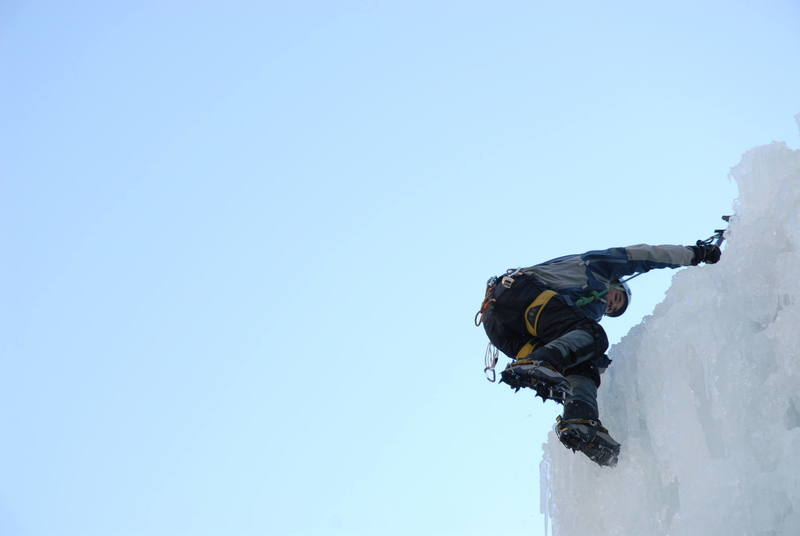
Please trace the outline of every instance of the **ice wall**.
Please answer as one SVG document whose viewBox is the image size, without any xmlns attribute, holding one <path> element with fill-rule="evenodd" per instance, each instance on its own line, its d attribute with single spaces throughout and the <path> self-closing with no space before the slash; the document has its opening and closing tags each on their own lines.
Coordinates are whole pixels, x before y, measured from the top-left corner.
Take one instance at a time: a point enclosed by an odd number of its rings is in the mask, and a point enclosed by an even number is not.
<svg viewBox="0 0 800 536">
<path fill-rule="evenodd" d="M 678 271 L 663 303 L 609 351 L 614 362 L 604 376 L 599 399 L 601 418 L 613 436 L 623 444 L 618 467 L 599 468 L 582 455 L 568 452 L 551 432 L 541 467 L 542 507 L 554 536 L 605 535 L 735 536 L 800 535 L 800 153 L 778 142 L 748 151 L 732 172 L 740 192 L 720 263 Z"/>
</svg>

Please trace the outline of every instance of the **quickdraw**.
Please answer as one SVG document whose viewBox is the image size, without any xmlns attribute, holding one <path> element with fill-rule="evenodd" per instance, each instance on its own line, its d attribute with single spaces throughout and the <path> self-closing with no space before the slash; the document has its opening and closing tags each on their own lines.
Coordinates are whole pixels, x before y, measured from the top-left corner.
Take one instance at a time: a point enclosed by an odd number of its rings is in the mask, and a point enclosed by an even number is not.
<svg viewBox="0 0 800 536">
<path fill-rule="evenodd" d="M 487 346 L 485 353 L 485 364 L 484 373 L 488 381 L 495 383 L 496 379 L 496 375 L 495 368 L 497 364 L 499 355 L 499 350 L 490 342 Z"/>
</svg>

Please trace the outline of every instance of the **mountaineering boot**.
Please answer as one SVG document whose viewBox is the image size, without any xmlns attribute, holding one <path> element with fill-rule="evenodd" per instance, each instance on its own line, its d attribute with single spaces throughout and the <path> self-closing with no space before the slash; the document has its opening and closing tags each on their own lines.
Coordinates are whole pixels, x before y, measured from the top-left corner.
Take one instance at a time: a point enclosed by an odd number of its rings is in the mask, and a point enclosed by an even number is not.
<svg viewBox="0 0 800 536">
<path fill-rule="evenodd" d="M 544 401 L 551 399 L 561 403 L 570 392 L 570 384 L 560 371 L 557 366 L 547 359 L 549 351 L 559 353 L 555 350 L 543 349 L 531 354 L 530 358 L 519 359 L 509 364 L 501 374 L 501 382 L 505 383 L 517 390 L 523 387 L 533 388 Z"/>
<path fill-rule="evenodd" d="M 583 419 L 579 418 L 565 419 L 558 417 L 555 427 L 555 431 L 559 439 L 566 447 L 576 451 L 581 451 L 594 462 L 602 466 L 613 466 L 617 464 L 620 446 L 609 434 L 607 429 L 597 419 Z"/>
</svg>

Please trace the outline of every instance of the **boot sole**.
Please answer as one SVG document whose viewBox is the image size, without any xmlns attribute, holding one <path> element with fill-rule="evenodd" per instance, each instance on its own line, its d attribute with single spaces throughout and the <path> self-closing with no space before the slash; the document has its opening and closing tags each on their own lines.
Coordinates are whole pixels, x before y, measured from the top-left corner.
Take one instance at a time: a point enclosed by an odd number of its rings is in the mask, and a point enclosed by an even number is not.
<svg viewBox="0 0 800 536">
<path fill-rule="evenodd" d="M 601 431 L 596 432 L 589 442 L 578 430 L 566 430 L 558 434 L 560 441 L 568 448 L 574 451 L 580 451 L 593 461 L 599 465 L 612 467 L 617 465 L 620 448 L 620 444 L 611 438 L 608 434 Z"/>
<path fill-rule="evenodd" d="M 505 383 L 517 390 L 524 387 L 533 389 L 543 401 L 552 400 L 562 404 L 571 391 L 571 386 L 564 376 L 546 367 L 535 365 L 523 365 L 508 368 L 501 373 L 501 382 Z"/>
</svg>

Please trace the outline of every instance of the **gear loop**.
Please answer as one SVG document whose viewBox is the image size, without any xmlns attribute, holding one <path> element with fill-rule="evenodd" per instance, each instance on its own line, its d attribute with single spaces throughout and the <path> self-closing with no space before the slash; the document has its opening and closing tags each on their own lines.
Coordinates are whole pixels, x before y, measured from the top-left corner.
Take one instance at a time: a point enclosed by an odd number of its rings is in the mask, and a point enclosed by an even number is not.
<svg viewBox="0 0 800 536">
<path fill-rule="evenodd" d="M 497 281 L 497 277 L 493 277 L 488 280 L 484 299 L 479 310 L 474 317 L 474 322 L 476 327 L 480 326 L 483 322 L 485 316 L 491 307 L 491 305 L 497 300 L 493 297 L 495 286 Z"/>
</svg>

